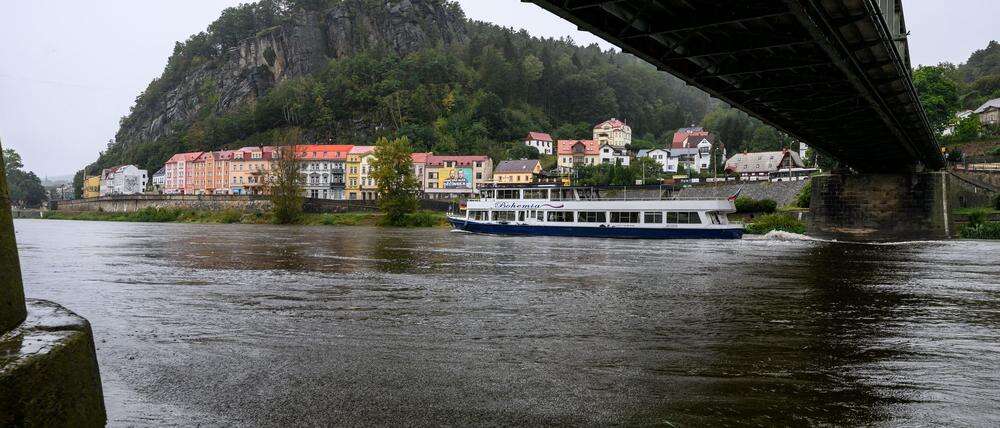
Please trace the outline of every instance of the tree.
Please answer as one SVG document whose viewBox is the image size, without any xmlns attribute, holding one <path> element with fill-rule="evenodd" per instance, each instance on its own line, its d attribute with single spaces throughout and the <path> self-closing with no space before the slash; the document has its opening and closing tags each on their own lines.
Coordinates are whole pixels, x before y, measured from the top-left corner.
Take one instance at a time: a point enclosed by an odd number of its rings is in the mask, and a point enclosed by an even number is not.
<svg viewBox="0 0 1000 428">
<path fill-rule="evenodd" d="M 958 84 L 952 80 L 948 78 L 945 68 L 941 66 L 923 66 L 917 68 L 913 74 L 913 82 L 932 128 L 938 133 L 942 132 L 952 120 L 953 116 L 959 105 Z"/>
<path fill-rule="evenodd" d="M 378 188 L 378 201 L 380 209 L 385 213 L 384 224 L 398 226 L 403 225 L 407 214 L 414 213 L 418 209 L 417 194 L 420 185 L 413 173 L 410 143 L 406 137 L 389 140 L 383 137 L 377 141 L 370 174 L 375 181 Z"/>
<path fill-rule="evenodd" d="M 508 160 L 531 159 L 539 159 L 539 154 L 538 150 L 518 142 L 514 144 L 514 146 L 507 150 L 506 159 Z"/>
<path fill-rule="evenodd" d="M 48 196 L 38 177 L 32 172 L 26 172 L 22 170 L 23 166 L 22 159 L 20 155 L 12 149 L 3 149 L 4 166 L 5 176 L 8 185 L 9 197 L 12 204 L 16 206 L 34 208 L 38 207 L 47 200 Z"/>
<path fill-rule="evenodd" d="M 956 141 L 970 141 L 979 138 L 982 131 L 982 125 L 978 116 L 973 114 L 961 120 L 955 127 L 953 138 Z"/>
<path fill-rule="evenodd" d="M 290 224 L 296 222 L 302 214 L 304 201 L 303 194 L 303 177 L 300 173 L 300 163 L 296 153 L 296 148 L 302 142 L 301 130 L 297 128 L 292 128 L 283 135 L 276 145 L 275 150 L 275 158 L 272 162 L 272 169 L 266 181 L 269 197 L 272 203 L 272 212 L 274 216 L 274 222 L 280 224 Z"/>
</svg>

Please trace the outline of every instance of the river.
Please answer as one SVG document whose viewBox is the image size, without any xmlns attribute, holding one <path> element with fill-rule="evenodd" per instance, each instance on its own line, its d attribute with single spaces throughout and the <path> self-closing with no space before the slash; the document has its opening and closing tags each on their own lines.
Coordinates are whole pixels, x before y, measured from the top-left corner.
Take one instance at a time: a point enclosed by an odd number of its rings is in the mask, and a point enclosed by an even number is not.
<svg viewBox="0 0 1000 428">
<path fill-rule="evenodd" d="M 437 229 L 158 224 L 15 220 L 27 297 L 55 300 L 91 320 L 111 425 L 535 425 L 539 424 L 794 425 L 1000 425 L 1000 243 L 960 241 L 866 245 L 797 240 L 687 241 L 637 241 L 477 236 Z"/>
</svg>

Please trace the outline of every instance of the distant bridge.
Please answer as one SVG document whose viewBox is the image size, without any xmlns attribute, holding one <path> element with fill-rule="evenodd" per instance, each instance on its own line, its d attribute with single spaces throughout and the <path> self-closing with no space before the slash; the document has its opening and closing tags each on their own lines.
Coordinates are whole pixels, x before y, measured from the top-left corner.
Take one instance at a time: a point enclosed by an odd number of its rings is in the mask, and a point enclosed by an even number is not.
<svg viewBox="0 0 1000 428">
<path fill-rule="evenodd" d="M 860 172 L 910 172 L 944 167 L 945 162 L 912 83 L 907 36 L 901 0 L 521 0 L 537 4 L 637 56 L 798 139 L 825 152 Z"/>
</svg>

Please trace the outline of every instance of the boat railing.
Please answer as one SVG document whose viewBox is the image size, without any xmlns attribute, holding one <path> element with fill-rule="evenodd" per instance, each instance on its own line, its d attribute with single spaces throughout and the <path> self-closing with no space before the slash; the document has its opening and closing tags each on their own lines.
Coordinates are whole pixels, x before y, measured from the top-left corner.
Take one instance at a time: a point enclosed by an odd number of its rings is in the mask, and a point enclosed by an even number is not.
<svg viewBox="0 0 1000 428">
<path fill-rule="evenodd" d="M 516 199 L 496 198 L 487 198 L 469 199 L 470 202 L 477 201 L 551 201 L 561 202 L 572 201 L 612 201 L 616 202 L 629 201 L 720 201 L 729 200 L 729 198 L 723 197 L 680 197 L 672 196 L 670 197 L 649 198 L 623 197 L 599 197 L 577 198 L 556 198 L 536 199 L 520 198 Z"/>
</svg>

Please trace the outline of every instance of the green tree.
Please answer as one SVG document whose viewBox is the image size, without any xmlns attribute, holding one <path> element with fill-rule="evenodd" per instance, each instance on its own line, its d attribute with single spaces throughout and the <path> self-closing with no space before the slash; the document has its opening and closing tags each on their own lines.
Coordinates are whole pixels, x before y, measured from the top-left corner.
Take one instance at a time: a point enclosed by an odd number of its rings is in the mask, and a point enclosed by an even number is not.
<svg viewBox="0 0 1000 428">
<path fill-rule="evenodd" d="M 975 140 L 981 135 L 983 129 L 981 121 L 977 115 L 971 115 L 959 121 L 954 130 L 953 139 L 961 142 Z"/>
<path fill-rule="evenodd" d="M 941 66 L 923 66 L 917 68 L 913 74 L 913 82 L 932 128 L 938 133 L 942 132 L 952 120 L 954 113 L 958 110 L 959 103 L 958 84 L 948 77 L 946 69 Z"/>
<path fill-rule="evenodd" d="M 16 206 L 34 208 L 38 207 L 47 200 L 47 194 L 44 188 L 41 184 L 41 180 L 32 172 L 27 172 L 22 170 L 23 166 L 22 159 L 18 153 L 12 149 L 3 149 L 4 169 L 8 186 L 9 196 L 11 203 Z"/>
<path fill-rule="evenodd" d="M 374 153 L 375 158 L 371 164 L 371 176 L 376 182 L 378 189 L 379 207 L 385 214 L 384 223 L 388 225 L 402 226 L 407 215 L 416 211 L 418 207 L 417 196 L 419 189 L 419 183 L 414 176 L 411 156 L 412 152 L 408 139 L 404 137 L 391 140 L 383 137 L 377 141 Z"/>
<path fill-rule="evenodd" d="M 302 214 L 304 201 L 303 192 L 304 179 L 300 172 L 300 163 L 296 153 L 296 147 L 302 143 L 301 130 L 297 128 L 292 128 L 283 135 L 276 145 L 275 150 L 276 159 L 272 163 L 272 169 L 269 176 L 265 178 L 275 223 L 280 224 L 291 224 L 297 222 Z"/>
</svg>

